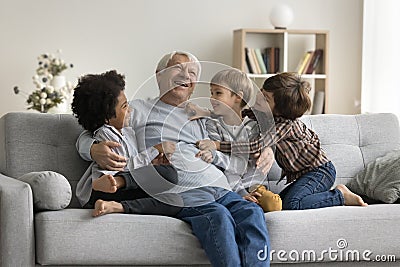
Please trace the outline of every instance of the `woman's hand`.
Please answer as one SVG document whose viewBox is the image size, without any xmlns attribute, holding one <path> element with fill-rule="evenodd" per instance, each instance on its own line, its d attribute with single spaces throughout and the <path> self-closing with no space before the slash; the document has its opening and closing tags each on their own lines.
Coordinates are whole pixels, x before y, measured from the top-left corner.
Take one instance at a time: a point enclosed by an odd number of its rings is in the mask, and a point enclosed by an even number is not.
<svg viewBox="0 0 400 267">
<path fill-rule="evenodd" d="M 97 144 L 93 144 L 91 147 L 90 152 L 92 158 L 101 168 L 114 171 L 123 171 L 126 164 L 127 159 L 124 157 L 112 151 L 111 148 L 118 147 L 121 145 L 117 142 L 109 141 L 103 141 Z"/>
</svg>

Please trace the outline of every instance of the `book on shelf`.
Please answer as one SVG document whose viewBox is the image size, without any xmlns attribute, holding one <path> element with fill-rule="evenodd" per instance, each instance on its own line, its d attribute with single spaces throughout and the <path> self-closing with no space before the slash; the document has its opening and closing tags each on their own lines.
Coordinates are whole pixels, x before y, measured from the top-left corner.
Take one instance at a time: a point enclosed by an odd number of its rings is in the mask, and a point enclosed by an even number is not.
<svg viewBox="0 0 400 267">
<path fill-rule="evenodd" d="M 314 54 L 314 51 L 313 50 L 309 50 L 311 51 L 307 51 L 311 54 L 308 57 L 307 61 L 304 66 L 302 70 L 302 74 L 305 74 L 307 69 L 310 64 Z"/>
<path fill-rule="evenodd" d="M 266 52 L 263 52 L 262 55 L 264 62 L 264 63 L 266 67 L 266 72 L 269 73 L 270 73 L 269 64 L 269 55 L 268 57 Z"/>
<path fill-rule="evenodd" d="M 257 73 L 256 70 L 256 69 L 253 57 L 252 56 L 249 48 L 247 47 L 245 47 L 245 56 L 247 67 L 248 67 L 249 73 Z"/>
<path fill-rule="evenodd" d="M 279 47 L 275 47 L 274 50 L 274 60 L 275 58 L 274 63 L 275 67 L 274 69 L 274 73 L 278 73 L 280 68 L 280 51 Z"/>
<path fill-rule="evenodd" d="M 322 57 L 323 51 L 322 49 L 316 49 L 313 54 L 312 59 L 311 57 L 310 63 L 307 67 L 304 73 L 307 74 L 313 74 L 315 71 L 317 67 L 319 62 L 320 62 Z"/>
<path fill-rule="evenodd" d="M 255 52 L 255 50 L 253 48 L 249 48 L 254 62 L 255 64 L 256 71 L 255 74 L 261 74 L 261 69 L 258 62 Z"/>
<path fill-rule="evenodd" d="M 279 72 L 280 65 L 279 63 L 280 55 L 280 51 L 279 47 L 268 47 L 264 49 L 256 48 L 245 47 L 245 60 L 247 68 L 249 73 L 256 74 L 260 74 L 275 73 Z"/>
<path fill-rule="evenodd" d="M 263 57 L 261 53 L 261 49 L 257 48 L 255 48 L 254 51 L 258 62 L 260 67 L 261 73 L 262 74 L 266 74 L 267 72 L 267 70 L 264 62 Z"/>
<path fill-rule="evenodd" d="M 276 73 L 276 66 L 277 60 L 275 50 L 278 48 L 272 47 L 269 47 L 265 48 L 265 54 L 267 73 Z"/>
<path fill-rule="evenodd" d="M 297 66 L 295 71 L 299 74 L 303 74 L 305 67 L 309 61 L 313 52 L 314 51 L 309 50 L 303 54 L 303 56 L 299 62 Z"/>
<path fill-rule="evenodd" d="M 307 54 L 307 52 L 305 52 L 299 61 L 295 69 L 295 72 L 299 73 L 299 69 L 300 70 L 302 65 L 306 58 Z"/>
</svg>

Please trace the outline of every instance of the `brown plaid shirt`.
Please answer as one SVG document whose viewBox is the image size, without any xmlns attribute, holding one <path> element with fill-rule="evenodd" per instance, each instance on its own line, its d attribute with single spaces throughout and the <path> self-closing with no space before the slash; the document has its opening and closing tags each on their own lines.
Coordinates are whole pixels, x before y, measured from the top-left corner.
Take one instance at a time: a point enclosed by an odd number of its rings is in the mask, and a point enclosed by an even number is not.
<svg viewBox="0 0 400 267">
<path fill-rule="evenodd" d="M 298 119 L 294 120 L 290 120 L 279 117 L 275 117 L 275 122 L 276 132 L 266 134 L 261 138 L 247 142 L 235 142 L 231 143 L 225 142 L 221 142 L 220 147 L 220 151 L 228 153 L 245 153 L 249 154 L 260 152 L 263 147 L 276 145 L 275 158 L 278 164 L 282 169 L 282 177 L 287 176 L 287 183 L 293 182 L 302 175 L 323 164 L 329 161 L 322 147 L 318 136 L 301 121 Z"/>
</svg>

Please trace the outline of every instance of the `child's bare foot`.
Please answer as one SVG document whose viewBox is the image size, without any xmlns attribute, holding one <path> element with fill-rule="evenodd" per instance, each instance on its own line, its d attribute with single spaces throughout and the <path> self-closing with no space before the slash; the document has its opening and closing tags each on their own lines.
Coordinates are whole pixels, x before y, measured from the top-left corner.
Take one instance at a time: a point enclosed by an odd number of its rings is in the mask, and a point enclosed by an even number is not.
<svg viewBox="0 0 400 267">
<path fill-rule="evenodd" d="M 117 190 L 118 189 L 116 180 L 112 175 L 106 174 L 100 177 L 92 182 L 92 186 L 93 190 L 99 191 L 107 193 L 115 193 Z"/>
<path fill-rule="evenodd" d="M 364 202 L 362 198 L 358 195 L 350 191 L 345 185 L 341 184 L 337 185 L 336 188 L 342 192 L 345 202 L 344 204 L 350 206 L 368 206 L 368 204 Z"/>
<path fill-rule="evenodd" d="M 93 212 L 92 211 L 92 216 L 95 217 L 102 215 L 104 215 L 110 213 L 120 213 L 124 212 L 122 205 L 120 203 L 113 201 L 104 201 L 100 199 L 95 202 L 95 206 Z"/>
</svg>

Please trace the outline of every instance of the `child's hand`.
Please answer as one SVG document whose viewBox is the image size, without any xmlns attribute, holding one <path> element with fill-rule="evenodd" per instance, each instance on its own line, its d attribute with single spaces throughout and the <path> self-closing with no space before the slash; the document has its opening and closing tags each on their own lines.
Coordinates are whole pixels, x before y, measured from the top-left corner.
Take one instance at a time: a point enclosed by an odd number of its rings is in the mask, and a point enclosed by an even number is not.
<svg viewBox="0 0 400 267">
<path fill-rule="evenodd" d="M 163 153 L 160 153 L 158 156 L 151 161 L 153 165 L 168 165 L 172 164 L 170 162 Z"/>
<path fill-rule="evenodd" d="M 159 152 L 160 154 L 164 154 L 168 160 L 170 160 L 172 156 L 172 155 L 175 151 L 176 147 L 176 143 L 174 142 L 169 141 L 165 141 L 163 142 L 158 144 L 154 146 Z"/>
<path fill-rule="evenodd" d="M 185 106 L 185 110 L 188 115 L 189 115 L 189 119 L 192 120 L 204 117 L 208 117 L 211 114 L 209 110 L 205 108 L 203 108 L 196 104 L 190 102 Z"/>
<path fill-rule="evenodd" d="M 251 193 L 245 196 L 243 196 L 244 199 L 250 201 L 250 202 L 254 202 L 254 203 L 258 204 L 259 202 L 255 196 L 254 197 L 253 193 Z"/>
<path fill-rule="evenodd" d="M 208 163 L 212 163 L 213 159 L 213 155 L 211 151 L 209 150 L 202 150 L 198 152 L 195 156 L 200 158 L 204 161 Z"/>
<path fill-rule="evenodd" d="M 269 147 L 266 147 L 262 152 L 254 156 L 258 157 L 257 161 L 256 162 L 257 168 L 261 170 L 263 174 L 267 174 L 268 172 L 271 168 L 273 164 L 275 159 L 273 150 Z"/>
<path fill-rule="evenodd" d="M 217 141 L 213 141 L 208 139 L 204 139 L 196 142 L 196 146 L 201 150 L 219 150 L 219 144 L 221 144 Z"/>
</svg>

